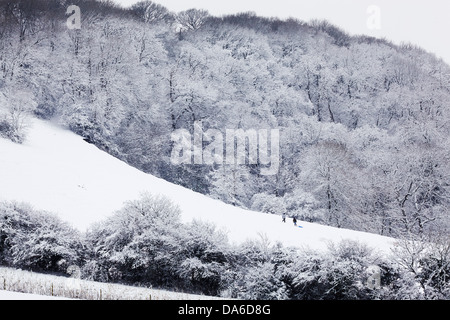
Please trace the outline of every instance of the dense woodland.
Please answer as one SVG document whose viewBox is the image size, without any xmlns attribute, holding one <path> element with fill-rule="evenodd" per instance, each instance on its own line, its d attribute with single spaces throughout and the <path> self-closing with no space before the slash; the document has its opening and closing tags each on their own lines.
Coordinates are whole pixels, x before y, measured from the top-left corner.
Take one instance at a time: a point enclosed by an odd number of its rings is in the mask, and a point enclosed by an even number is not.
<svg viewBox="0 0 450 320">
<path fill-rule="evenodd" d="M 20 143 L 26 137 L 23 129 L 25 115 L 30 113 L 66 126 L 100 148 L 146 172 L 234 205 L 275 214 L 285 213 L 303 220 L 397 237 L 410 234 L 421 234 L 449 227 L 450 121 L 450 67 L 431 53 L 411 45 L 394 45 L 387 40 L 350 35 L 325 21 L 306 22 L 263 18 L 251 13 L 220 17 L 211 16 L 205 11 L 194 9 L 174 14 L 156 3 L 143 1 L 126 10 L 106 1 L 0 0 L 0 134 Z M 281 161 L 278 175 L 262 176 L 258 165 L 223 166 L 187 165 L 174 166 L 170 160 L 172 144 L 171 134 L 182 127 L 191 131 L 196 120 L 201 120 L 205 129 L 281 129 Z M 81 29 L 68 29 L 66 8 L 74 3 L 81 9 Z"/>
</svg>

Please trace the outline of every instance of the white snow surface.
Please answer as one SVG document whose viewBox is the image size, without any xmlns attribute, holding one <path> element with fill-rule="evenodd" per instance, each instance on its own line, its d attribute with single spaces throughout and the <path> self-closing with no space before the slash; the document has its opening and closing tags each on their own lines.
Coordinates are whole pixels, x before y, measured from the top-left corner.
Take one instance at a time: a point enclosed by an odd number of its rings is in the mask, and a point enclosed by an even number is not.
<svg viewBox="0 0 450 320">
<path fill-rule="evenodd" d="M 8 301 L 9 300 L 70 300 L 66 298 L 55 297 L 49 296 L 45 296 L 33 294 L 22 293 L 7 291 L 0 290 L 0 300 L 4 300 Z"/>
<path fill-rule="evenodd" d="M 142 172 L 100 150 L 93 145 L 87 143 L 79 136 L 66 129 L 45 121 L 32 119 L 28 129 L 27 139 L 22 145 L 0 138 L 0 200 L 13 200 L 27 202 L 37 209 L 52 212 L 82 231 L 86 230 L 95 222 L 101 221 L 123 206 L 126 201 L 139 199 L 143 192 L 166 196 L 181 208 L 183 222 L 188 222 L 194 219 L 213 222 L 220 228 L 225 229 L 231 242 L 238 243 L 264 235 L 273 243 L 280 241 L 286 246 L 305 247 L 315 250 L 325 249 L 329 242 L 338 242 L 345 239 L 357 240 L 383 252 L 389 252 L 395 241 L 394 239 L 373 234 L 336 228 L 299 221 L 296 228 L 289 219 L 283 224 L 280 216 L 249 211 L 234 207 Z"/>
</svg>

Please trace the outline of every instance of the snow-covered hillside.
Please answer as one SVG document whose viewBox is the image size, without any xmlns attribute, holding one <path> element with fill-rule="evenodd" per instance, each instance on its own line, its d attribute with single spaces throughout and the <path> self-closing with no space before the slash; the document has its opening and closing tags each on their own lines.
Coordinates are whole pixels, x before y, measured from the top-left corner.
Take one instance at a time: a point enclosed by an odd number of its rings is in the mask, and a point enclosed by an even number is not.
<svg viewBox="0 0 450 320">
<path fill-rule="evenodd" d="M 143 192 L 165 195 L 178 205 L 182 211 L 182 220 L 186 222 L 195 219 L 213 222 L 218 226 L 226 229 L 232 242 L 239 243 L 249 238 L 255 238 L 262 234 L 267 236 L 272 242 L 280 241 L 287 246 L 308 247 L 315 249 L 324 249 L 329 241 L 336 242 L 345 239 L 358 240 L 382 251 L 388 251 L 394 242 L 393 239 L 372 234 L 340 229 L 310 223 L 300 222 L 296 228 L 289 219 L 286 224 L 281 222 L 281 217 L 243 210 L 223 203 L 144 173 L 115 158 L 87 143 L 80 137 L 67 130 L 44 121 L 34 119 L 30 121 L 27 139 L 22 146 L 0 138 L 0 200 L 16 200 L 30 203 L 37 209 L 53 212 L 80 230 L 85 230 L 93 223 L 101 220 L 122 207 L 125 201 L 138 199 Z"/>
</svg>

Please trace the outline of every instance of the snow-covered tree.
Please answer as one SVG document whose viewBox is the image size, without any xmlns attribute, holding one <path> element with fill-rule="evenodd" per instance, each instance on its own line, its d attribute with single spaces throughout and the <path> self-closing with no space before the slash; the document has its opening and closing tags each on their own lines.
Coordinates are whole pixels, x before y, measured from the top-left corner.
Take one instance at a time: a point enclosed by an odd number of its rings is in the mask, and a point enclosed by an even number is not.
<svg viewBox="0 0 450 320">
<path fill-rule="evenodd" d="M 180 30 L 196 30 L 200 28 L 205 22 L 209 15 L 208 11 L 204 10 L 192 9 L 188 9 L 190 10 L 183 11 L 177 14 L 176 16 L 176 20 L 180 26 Z"/>
<path fill-rule="evenodd" d="M 130 10 L 140 19 L 147 23 L 154 23 L 161 22 L 170 23 L 174 21 L 174 17 L 169 11 L 168 9 L 161 5 L 151 1 L 146 0 L 144 1 L 140 1 L 132 5 Z"/>
</svg>

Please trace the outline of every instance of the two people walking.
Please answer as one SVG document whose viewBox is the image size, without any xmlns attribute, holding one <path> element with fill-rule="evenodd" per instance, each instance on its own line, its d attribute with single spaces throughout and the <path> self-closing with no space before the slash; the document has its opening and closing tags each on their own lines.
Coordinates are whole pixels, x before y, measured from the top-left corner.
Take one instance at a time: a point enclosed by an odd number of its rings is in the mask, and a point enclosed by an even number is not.
<svg viewBox="0 0 450 320">
<path fill-rule="evenodd" d="M 282 216 L 282 222 L 285 223 L 286 221 L 286 213 L 283 213 Z M 293 218 L 293 222 L 296 227 L 297 225 L 297 220 L 295 216 Z"/>
</svg>

